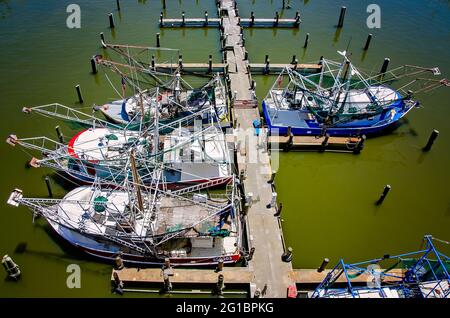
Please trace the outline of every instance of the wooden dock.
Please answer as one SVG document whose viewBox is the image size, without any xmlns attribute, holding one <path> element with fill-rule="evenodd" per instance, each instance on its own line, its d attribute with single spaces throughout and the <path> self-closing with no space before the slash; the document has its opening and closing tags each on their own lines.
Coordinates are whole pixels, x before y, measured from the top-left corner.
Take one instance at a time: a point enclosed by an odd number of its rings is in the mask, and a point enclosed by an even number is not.
<svg viewBox="0 0 450 318">
<path fill-rule="evenodd" d="M 287 294 L 287 287 L 296 283 L 291 274 L 293 265 L 282 261 L 281 257 L 284 251 L 284 244 L 281 229 L 278 222 L 278 218 L 274 217 L 275 207 L 266 208 L 266 205 L 272 201 L 272 188 L 268 181 L 272 173 L 269 155 L 261 148 L 252 150 L 242 135 L 238 133 L 236 142 L 244 146 L 237 151 L 237 163 L 239 171 L 245 171 L 246 176 L 243 181 L 246 194 L 252 193 L 253 197 L 260 200 L 253 200 L 247 211 L 248 235 L 250 239 L 250 247 L 256 248 L 253 257 L 249 264 L 249 270 L 253 272 L 252 284 L 260 290 L 267 284 L 267 297 L 285 298 Z M 222 46 L 232 46 L 231 50 L 224 51 L 226 61 L 229 65 L 229 74 L 234 100 L 242 104 L 250 104 L 256 102 L 255 90 L 251 86 L 252 80 L 248 62 L 245 58 L 245 48 L 242 39 L 240 22 L 235 9 L 236 5 L 234 0 L 220 0 L 220 12 L 227 12 L 223 16 L 223 31 L 221 30 L 222 37 L 227 34 L 226 41 L 222 41 Z M 260 118 L 259 108 L 234 107 L 234 118 L 240 130 L 253 129 L 253 121 Z M 250 160 L 249 150 L 256 152 L 259 159 L 255 163 Z"/>
<path fill-rule="evenodd" d="M 342 137 L 308 136 L 268 136 L 268 145 L 271 150 L 276 150 L 289 151 L 293 150 L 302 151 L 316 151 L 349 152 L 359 154 L 364 146 L 365 137 Z"/>
<path fill-rule="evenodd" d="M 161 18 L 160 21 L 160 27 L 169 28 L 178 28 L 182 27 L 186 28 L 198 28 L 196 27 L 205 28 L 217 28 L 221 26 L 222 22 L 222 18 L 186 18 L 182 19 L 170 18 Z M 278 19 L 274 18 L 270 19 L 264 19 L 239 18 L 239 26 L 247 28 L 275 28 L 273 27 L 282 28 L 298 28 L 300 24 L 300 19 Z"/>
<path fill-rule="evenodd" d="M 316 287 L 322 282 L 331 271 L 332 270 L 325 270 L 319 273 L 317 270 L 309 269 L 296 269 L 292 272 L 293 278 L 298 285 L 312 285 Z M 351 282 L 353 283 L 362 284 L 366 283 L 373 278 L 366 273 L 364 273 L 352 279 Z M 404 274 L 405 270 L 401 269 L 392 269 L 388 273 L 402 277 Z M 388 276 L 384 276 L 383 281 L 386 282 L 396 282 L 400 280 L 394 277 Z M 346 278 L 343 273 L 336 281 L 336 283 L 347 283 Z"/>
<path fill-rule="evenodd" d="M 233 287 L 239 287 L 248 289 L 253 275 L 247 268 L 231 267 L 225 267 L 222 271 L 216 272 L 212 269 L 190 269 L 172 268 L 172 275 L 170 277 L 170 282 L 175 286 L 188 284 L 197 287 L 209 287 L 213 286 L 217 283 L 219 274 L 224 275 L 224 281 L 225 285 L 233 285 Z M 111 277 L 111 282 L 114 282 L 114 272 L 117 272 L 120 279 L 124 284 L 125 287 L 140 285 L 148 287 L 164 287 L 163 271 L 159 268 L 146 268 L 142 269 L 134 268 L 125 268 L 121 270 L 113 270 Z"/>
</svg>

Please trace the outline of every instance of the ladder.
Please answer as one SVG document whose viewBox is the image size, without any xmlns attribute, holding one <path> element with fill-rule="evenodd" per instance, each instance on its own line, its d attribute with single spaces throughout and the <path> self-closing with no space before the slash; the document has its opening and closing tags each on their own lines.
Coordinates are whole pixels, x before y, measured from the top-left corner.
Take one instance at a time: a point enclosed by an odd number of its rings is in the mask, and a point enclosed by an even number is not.
<svg viewBox="0 0 450 318">
<path fill-rule="evenodd" d="M 188 187 L 180 189 L 180 190 L 173 191 L 172 193 L 176 195 L 180 195 L 192 192 L 201 190 L 207 188 L 223 184 L 226 180 L 228 178 L 218 178 L 216 179 L 215 179 Z"/>
</svg>

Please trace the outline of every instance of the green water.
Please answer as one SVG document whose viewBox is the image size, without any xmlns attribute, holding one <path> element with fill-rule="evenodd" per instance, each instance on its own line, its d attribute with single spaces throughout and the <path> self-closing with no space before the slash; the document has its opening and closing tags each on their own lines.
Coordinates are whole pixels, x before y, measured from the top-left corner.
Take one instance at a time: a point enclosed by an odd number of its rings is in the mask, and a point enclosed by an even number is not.
<svg viewBox="0 0 450 318">
<path fill-rule="evenodd" d="M 276 181 L 279 201 L 283 203 L 284 232 L 287 244 L 294 248 L 294 268 L 317 267 L 324 256 L 334 263 L 341 257 L 350 262 L 417 249 L 424 234 L 429 233 L 443 239 L 450 239 L 449 154 L 450 129 L 448 123 L 450 90 L 441 90 L 420 97 L 423 108 L 413 111 L 403 125 L 390 135 L 368 140 L 362 155 L 303 153 L 282 153 Z M 157 23 L 162 4 L 158 1 L 122 1 L 122 12 L 115 11 L 115 1 L 64 1 L 2 0 L 0 4 L 0 39 L 1 135 L 5 138 L 11 133 L 24 137 L 45 135 L 56 138 L 54 121 L 21 113 L 21 107 L 58 102 L 90 112 L 91 105 L 117 98 L 102 72 L 95 76 L 90 74 L 89 58 L 101 52 L 98 33 L 103 32 L 109 42 L 154 46 L 156 33 L 160 31 L 162 46 L 180 48 L 185 62 L 206 62 L 209 54 L 219 62 L 219 32 L 213 29 L 159 30 Z M 450 77 L 450 2 L 436 0 L 378 1 L 382 9 L 382 27 L 378 30 L 368 30 L 365 24 L 367 5 L 372 1 L 291 1 L 292 9 L 283 11 L 281 16 L 292 17 L 300 9 L 303 22 L 299 30 L 245 30 L 246 44 L 251 62 L 262 62 L 267 53 L 273 63 L 289 62 L 295 53 L 300 62 L 315 62 L 322 55 L 336 60 L 336 50 L 342 50 L 349 46 L 355 64 L 369 70 L 378 70 L 385 56 L 391 58 L 391 67 L 407 64 L 439 66 L 444 76 Z M 57 296 L 109 296 L 111 265 L 97 263 L 77 253 L 56 239 L 42 220 L 32 224 L 30 215 L 25 208 L 11 208 L 4 203 L 12 189 L 19 187 L 30 197 L 46 197 L 47 193 L 43 178 L 50 170 L 25 168 L 30 155 L 0 142 L 2 157 L 0 191 L 1 204 L 0 223 L 0 252 L 10 254 L 23 270 L 21 282 L 15 283 L 0 278 L 0 296 L 30 296 L 34 297 Z M 187 17 L 197 16 L 207 9 L 211 17 L 216 14 L 214 1 L 167 0 L 167 16 L 180 16 L 184 10 Z M 252 10 L 257 17 L 272 17 L 277 10 L 281 11 L 281 0 L 239 1 L 240 16 L 249 16 Z M 81 29 L 69 29 L 65 26 L 67 5 L 74 2 L 81 6 L 82 14 Z M 82 271 L 81 289 L 66 289 L 66 266 L 73 263 L 80 264 Z M 256 76 L 258 98 L 262 100 L 275 77 Z M 420 151 L 433 128 L 439 129 L 440 135 L 431 152 L 424 154 Z M 384 185 L 390 183 L 393 189 L 382 206 L 376 208 L 374 204 Z M 341 4 L 348 7 L 344 28 L 338 34 L 335 28 Z M 375 34 L 369 51 L 364 57 L 362 47 L 369 32 Z M 74 87 L 80 83 L 85 105 L 78 105 Z M 57 181 L 52 180 L 55 196 L 63 196 L 66 191 Z M 116 27 L 114 31 L 108 28 L 108 12 L 115 14 Z M 306 32 L 311 34 L 308 49 L 302 49 Z M 71 128 L 59 122 L 67 137 L 74 133 Z M 25 250 L 15 249 L 22 242 Z M 121 81 L 113 78 L 118 88 Z"/>
</svg>

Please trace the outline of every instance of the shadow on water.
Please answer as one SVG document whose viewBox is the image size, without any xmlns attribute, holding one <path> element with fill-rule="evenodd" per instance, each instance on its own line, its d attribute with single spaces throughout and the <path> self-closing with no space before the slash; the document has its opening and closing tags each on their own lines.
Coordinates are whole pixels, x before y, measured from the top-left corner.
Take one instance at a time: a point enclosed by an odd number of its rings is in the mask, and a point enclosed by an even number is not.
<svg viewBox="0 0 450 318">
<path fill-rule="evenodd" d="M 65 173 L 60 173 L 56 172 L 50 175 L 53 180 L 60 186 L 65 190 L 70 191 L 78 187 L 83 185 L 81 182 L 77 181 Z"/>
</svg>

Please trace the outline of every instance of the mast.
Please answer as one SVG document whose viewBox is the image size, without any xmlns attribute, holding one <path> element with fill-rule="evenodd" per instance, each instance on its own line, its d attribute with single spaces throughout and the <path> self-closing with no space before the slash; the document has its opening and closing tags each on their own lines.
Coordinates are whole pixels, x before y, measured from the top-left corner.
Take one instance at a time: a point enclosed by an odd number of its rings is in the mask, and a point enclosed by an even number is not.
<svg viewBox="0 0 450 318">
<path fill-rule="evenodd" d="M 158 96 L 159 98 L 159 88 L 157 88 L 156 93 L 157 98 L 156 99 L 156 103 L 155 107 L 156 107 L 155 111 L 154 120 L 154 140 L 153 155 L 155 155 L 158 153 L 159 149 L 159 118 L 160 102 Z"/>
<path fill-rule="evenodd" d="M 138 202 L 138 207 L 141 213 L 143 214 L 144 209 L 142 195 L 140 187 L 140 180 L 136 167 L 135 154 L 135 150 L 133 149 L 130 154 L 131 168 L 132 170 L 133 182 L 136 192 L 136 194 Z"/>
</svg>

